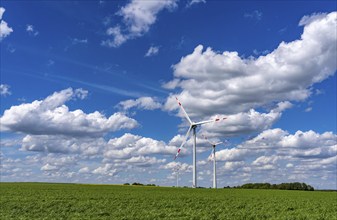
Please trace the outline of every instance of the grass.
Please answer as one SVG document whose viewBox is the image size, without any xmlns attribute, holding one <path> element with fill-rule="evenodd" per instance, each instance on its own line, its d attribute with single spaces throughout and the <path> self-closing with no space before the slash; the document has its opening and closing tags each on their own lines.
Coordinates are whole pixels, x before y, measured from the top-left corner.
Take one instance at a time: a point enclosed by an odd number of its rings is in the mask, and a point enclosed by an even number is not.
<svg viewBox="0 0 337 220">
<path fill-rule="evenodd" d="M 337 219 L 337 192 L 265 190 L 229 189 L 198 189 L 163 187 L 103 185 L 36 183 L 0 183 L 0 219 L 129 219 L 226 219 L 330 219 Z"/>
</svg>

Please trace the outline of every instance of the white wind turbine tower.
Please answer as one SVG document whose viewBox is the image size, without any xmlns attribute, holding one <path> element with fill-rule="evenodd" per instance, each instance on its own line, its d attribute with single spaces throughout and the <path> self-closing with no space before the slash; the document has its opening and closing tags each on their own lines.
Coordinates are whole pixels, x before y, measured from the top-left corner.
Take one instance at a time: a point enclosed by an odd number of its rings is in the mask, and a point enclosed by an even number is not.
<svg viewBox="0 0 337 220">
<path fill-rule="evenodd" d="M 211 153 L 213 160 L 213 188 L 216 189 L 217 187 L 216 169 L 216 159 L 215 150 L 216 146 L 222 143 L 223 142 L 219 142 L 215 143 L 208 140 L 206 136 L 203 135 L 206 140 L 211 144 L 213 149 L 212 148 L 212 153 Z"/>
<path fill-rule="evenodd" d="M 191 130 L 193 130 L 193 180 L 192 187 L 195 188 L 197 187 L 196 165 L 196 130 L 197 126 L 208 123 L 213 122 L 219 121 L 221 119 L 217 118 L 212 120 L 203 121 L 199 122 L 195 122 L 191 121 L 191 120 L 180 102 L 176 96 L 176 99 L 181 109 L 185 116 L 185 117 L 190 124 L 189 128 L 185 136 L 184 140 L 178 150 L 174 158 L 174 160 L 177 158 L 181 150 L 181 149 L 186 142 Z M 227 118 L 223 118 L 222 120 L 226 119 Z"/>
<path fill-rule="evenodd" d="M 180 167 L 178 164 L 175 169 L 172 170 L 176 173 L 176 186 L 178 189 L 179 185 L 179 173 Z"/>
</svg>

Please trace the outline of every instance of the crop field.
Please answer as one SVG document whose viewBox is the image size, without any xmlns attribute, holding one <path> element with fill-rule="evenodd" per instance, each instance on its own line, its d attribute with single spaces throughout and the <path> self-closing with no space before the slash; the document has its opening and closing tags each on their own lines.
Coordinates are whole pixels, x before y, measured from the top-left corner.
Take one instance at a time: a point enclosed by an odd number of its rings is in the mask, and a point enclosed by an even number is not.
<svg viewBox="0 0 337 220">
<path fill-rule="evenodd" d="M 30 183 L 0 183 L 0 219 L 129 219 L 330 219 L 336 219 L 337 213 L 337 192 L 307 191 L 265 190 L 233 189 L 199 189 L 164 187 L 134 186 L 104 185 L 76 184 Z"/>
</svg>

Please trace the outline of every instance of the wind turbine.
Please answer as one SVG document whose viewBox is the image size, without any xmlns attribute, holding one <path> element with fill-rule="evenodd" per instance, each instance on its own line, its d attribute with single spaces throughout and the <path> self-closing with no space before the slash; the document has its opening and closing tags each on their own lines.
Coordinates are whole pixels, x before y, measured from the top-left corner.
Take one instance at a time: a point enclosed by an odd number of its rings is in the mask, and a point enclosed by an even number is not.
<svg viewBox="0 0 337 220">
<path fill-rule="evenodd" d="M 197 126 L 208 123 L 213 122 L 219 121 L 221 119 L 217 118 L 212 120 L 203 121 L 199 122 L 194 122 L 191 120 L 180 102 L 176 96 L 176 99 L 181 109 L 184 114 L 185 118 L 186 118 L 190 125 L 188 130 L 185 136 L 184 140 L 178 150 L 174 158 L 174 160 L 177 158 L 182 148 L 186 142 L 189 136 L 191 130 L 193 130 L 193 177 L 192 182 L 193 180 L 192 187 L 195 188 L 197 187 L 196 164 L 196 130 Z M 222 120 L 226 119 L 227 118 L 222 118 Z"/>
<path fill-rule="evenodd" d="M 219 142 L 215 143 L 208 140 L 206 136 L 203 135 L 206 140 L 211 144 L 213 149 L 212 148 L 212 153 L 211 153 L 213 160 L 213 188 L 216 189 L 217 187 L 216 169 L 216 159 L 215 150 L 216 146 L 222 143 L 223 142 Z"/>
<path fill-rule="evenodd" d="M 176 173 L 176 186 L 178 189 L 179 185 L 178 183 L 180 182 L 178 182 L 179 180 L 179 173 L 180 167 L 178 164 L 175 169 L 172 170 Z"/>
</svg>

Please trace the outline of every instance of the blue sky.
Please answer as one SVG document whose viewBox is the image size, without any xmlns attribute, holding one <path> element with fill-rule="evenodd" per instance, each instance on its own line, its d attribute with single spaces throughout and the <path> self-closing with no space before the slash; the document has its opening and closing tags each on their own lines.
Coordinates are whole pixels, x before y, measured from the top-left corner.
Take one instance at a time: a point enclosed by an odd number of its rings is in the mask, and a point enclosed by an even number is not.
<svg viewBox="0 0 337 220">
<path fill-rule="evenodd" d="M 276 2 L 258 1 L 217 1 L 195 0 L 190 1 L 165 0 L 155 1 L 1 1 L 1 113 L 1 181 L 33 181 L 103 183 L 141 182 L 169 186 L 175 184 L 175 168 L 180 167 L 180 185 L 191 186 L 192 145 L 189 140 L 177 159 L 173 158 L 184 138 L 188 125 L 175 99 L 179 98 L 192 120 L 198 121 L 226 117 L 224 121 L 205 125 L 198 129 L 198 185 L 208 187 L 212 185 L 212 163 L 209 157 L 212 149 L 202 135 L 212 140 L 226 142 L 217 147 L 218 187 L 239 185 L 249 182 L 305 182 L 317 188 L 336 188 L 337 135 L 336 130 L 336 37 L 336 3 L 332 1 L 280 1 Z"/>
</svg>

